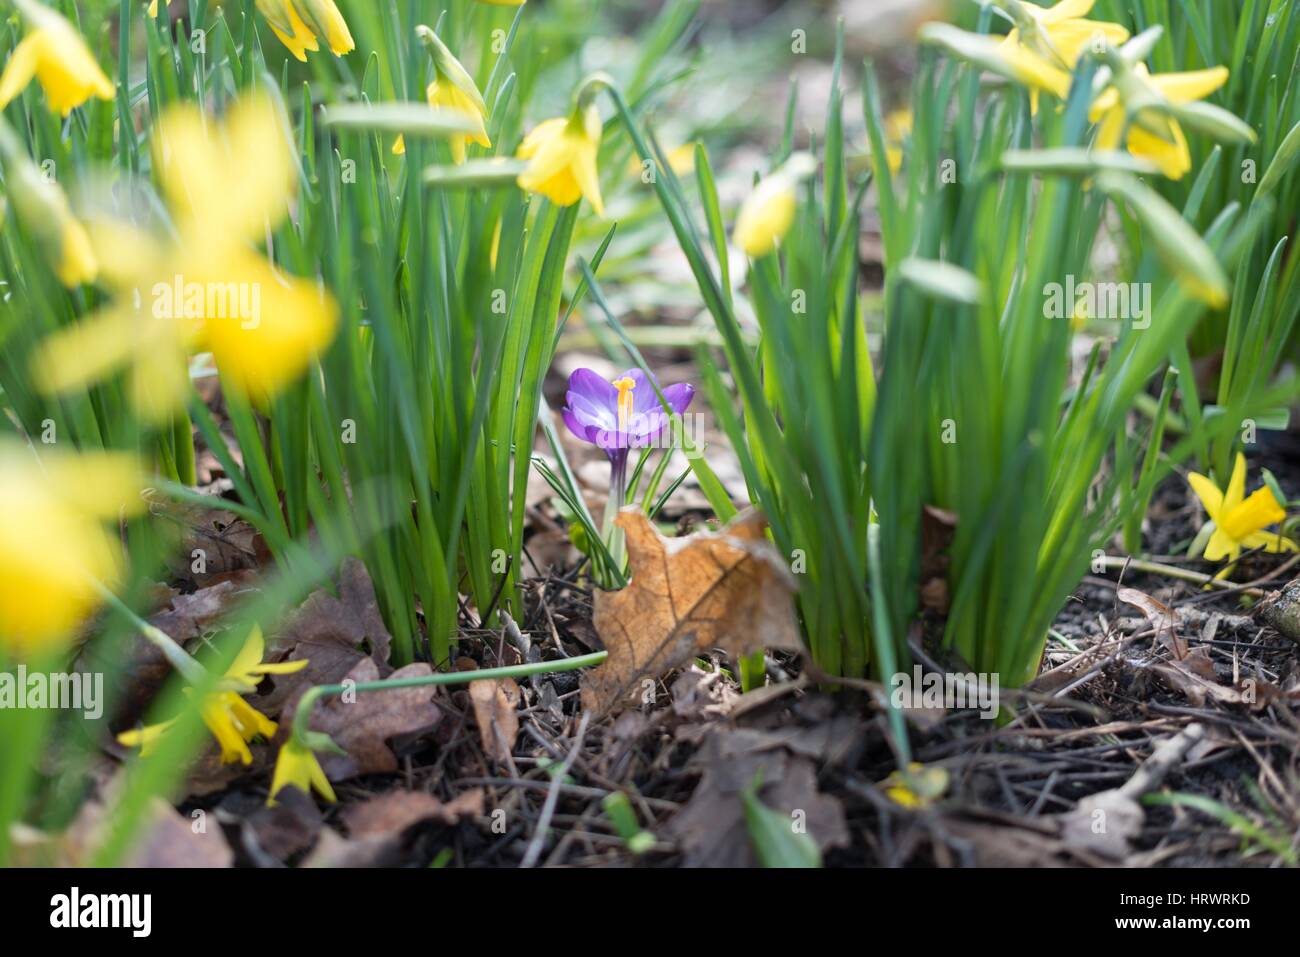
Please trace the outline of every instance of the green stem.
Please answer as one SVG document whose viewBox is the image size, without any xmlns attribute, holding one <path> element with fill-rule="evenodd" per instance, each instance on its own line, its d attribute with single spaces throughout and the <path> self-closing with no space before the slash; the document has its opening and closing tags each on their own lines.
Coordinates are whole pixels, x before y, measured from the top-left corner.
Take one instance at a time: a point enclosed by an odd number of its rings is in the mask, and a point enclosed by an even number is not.
<svg viewBox="0 0 1300 957">
<path fill-rule="evenodd" d="M 537 674 L 566 672 L 601 663 L 606 659 L 608 652 L 603 651 L 556 661 L 549 661 L 487 669 L 447 673 L 438 673 L 416 677 L 345 684 L 318 685 L 307 690 L 300 698 L 293 721 L 293 735 L 302 742 L 309 732 L 308 723 L 312 709 L 317 700 L 328 695 L 339 695 L 349 691 L 361 692 L 391 690 L 416 687 L 468 683 L 474 681 L 524 677 Z"/>
<path fill-rule="evenodd" d="M 172 666 L 192 684 L 199 684 L 205 679 L 206 671 L 200 663 L 190 655 L 173 639 L 160 629 L 141 618 L 114 593 L 97 580 L 92 583 L 106 603 L 136 628 L 139 633 L 157 647 L 164 655 Z"/>
</svg>

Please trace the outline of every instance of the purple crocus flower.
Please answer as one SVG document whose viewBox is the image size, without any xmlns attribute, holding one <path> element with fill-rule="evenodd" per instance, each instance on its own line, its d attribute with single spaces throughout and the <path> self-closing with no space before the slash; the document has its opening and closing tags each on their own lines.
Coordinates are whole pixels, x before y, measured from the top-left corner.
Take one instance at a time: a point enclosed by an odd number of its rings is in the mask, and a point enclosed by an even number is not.
<svg viewBox="0 0 1300 957">
<path fill-rule="evenodd" d="M 621 499 L 628 449 L 649 447 L 668 425 L 669 417 L 659 399 L 655 386 L 640 369 L 628 369 L 610 383 L 589 368 L 578 368 L 570 377 L 563 417 L 568 428 L 576 437 L 602 448 L 610 459 L 613 492 Z M 694 388 L 688 383 L 679 383 L 663 388 L 663 396 L 673 413 L 681 414 L 693 400 Z"/>
</svg>

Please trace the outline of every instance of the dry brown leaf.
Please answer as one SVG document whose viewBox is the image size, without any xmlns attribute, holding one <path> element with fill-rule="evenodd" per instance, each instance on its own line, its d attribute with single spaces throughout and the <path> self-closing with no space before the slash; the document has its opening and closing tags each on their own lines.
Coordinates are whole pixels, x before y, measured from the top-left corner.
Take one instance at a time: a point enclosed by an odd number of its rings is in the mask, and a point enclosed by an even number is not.
<svg viewBox="0 0 1300 957">
<path fill-rule="evenodd" d="M 752 867 L 758 865 L 745 822 L 741 793 L 761 775 L 760 798 L 765 805 L 786 815 L 801 814 L 808 832 L 821 851 L 847 846 L 850 840 L 843 807 L 838 798 L 818 791 L 816 769 L 812 760 L 792 755 L 781 746 L 739 747 L 732 734 L 714 730 L 691 762 L 702 769 L 702 776 L 690 800 L 669 822 L 665 833 L 679 843 L 686 867 Z"/>
<path fill-rule="evenodd" d="M 489 679 L 470 682 L 469 691 L 484 750 L 496 762 L 509 762 L 519 729 L 518 709 L 522 698 L 518 684 L 511 678 Z"/>
<path fill-rule="evenodd" d="M 353 697 L 335 696 L 324 699 L 316 705 L 310 725 L 313 730 L 325 732 L 347 753 L 346 757 L 323 752 L 319 756 L 323 770 L 331 781 L 342 781 L 360 774 L 393 772 L 399 768 L 397 758 L 387 743 L 390 739 L 424 733 L 434 728 L 442 718 L 442 709 L 432 700 L 437 691 L 433 685 L 354 693 Z M 358 662 L 346 677 L 358 683 L 379 680 L 378 668 L 370 658 Z M 432 674 L 430 667 L 424 663 L 415 663 L 393 672 L 388 681 Z"/>
<path fill-rule="evenodd" d="M 146 821 L 122 863 L 127 867 L 160 868 L 225 868 L 233 866 L 234 855 L 215 820 L 208 818 L 187 818 L 165 801 L 155 798 L 151 803 Z M 14 864 L 21 866 L 85 867 L 89 865 L 108 835 L 110 822 L 104 804 L 98 800 L 90 800 L 81 807 L 76 817 L 63 833 L 49 833 L 19 825 L 10 830 L 14 845 Z"/>
<path fill-rule="evenodd" d="M 616 522 L 625 531 L 631 582 L 620 592 L 596 592 L 593 620 L 610 656 L 602 665 L 583 675 L 583 707 L 599 713 L 635 704 L 641 693 L 641 680 L 656 680 L 695 657 L 718 648 L 737 658 L 763 648 L 799 649 L 800 641 L 793 611 L 794 578 L 774 546 L 765 538 L 766 521 L 756 510 L 745 510 L 718 533 L 703 532 L 677 539 L 664 538 L 639 508 L 624 508 Z"/>
<path fill-rule="evenodd" d="M 921 519 L 922 550 L 919 578 L 919 599 L 922 608 L 944 615 L 948 613 L 950 605 L 948 574 L 950 561 L 949 550 L 955 536 L 958 518 L 957 513 L 926 505 L 923 509 Z"/>
<path fill-rule="evenodd" d="M 1178 612 L 1138 589 L 1122 587 L 1117 589 L 1116 595 L 1119 601 L 1132 605 L 1141 609 L 1157 636 L 1178 660 L 1186 658 L 1188 653 L 1188 645 L 1179 635 L 1181 620 Z"/>
<path fill-rule="evenodd" d="M 158 520 L 155 524 L 163 538 L 162 553 L 171 577 L 192 582 L 199 586 L 208 585 L 232 572 L 259 568 L 270 559 L 270 554 L 260 533 L 250 524 L 222 507 L 223 500 L 212 495 L 212 507 L 177 502 L 153 491 L 146 491 L 149 513 Z"/>
<path fill-rule="evenodd" d="M 387 835 L 396 835 L 421 822 L 433 820 L 446 824 L 457 824 L 461 818 L 481 816 L 484 812 L 485 793 L 482 788 L 473 788 L 458 795 L 446 804 L 427 792 L 396 790 L 367 800 L 344 811 L 342 816 L 351 837 L 355 839 Z"/>
<path fill-rule="evenodd" d="M 261 709 L 274 715 L 284 703 L 311 685 L 339 683 L 363 658 L 373 660 L 379 677 L 385 677 L 392 671 L 389 664 L 391 641 L 380 614 L 372 582 L 363 564 L 354 558 L 348 558 L 341 565 L 338 580 L 338 598 L 323 588 L 313 592 L 269 642 L 271 660 L 308 660 L 307 666 L 300 671 L 274 678 L 274 689 L 254 703 Z"/>
<path fill-rule="evenodd" d="M 1195 649 L 1185 658 L 1168 662 L 1160 662 L 1153 665 L 1153 670 L 1172 688 L 1183 693 L 1194 706 L 1202 707 L 1207 699 L 1223 704 L 1239 704 L 1248 702 L 1247 691 L 1224 685 L 1218 681 L 1207 649 L 1203 646 Z M 1255 703 L 1252 697 L 1249 703 Z"/>
</svg>

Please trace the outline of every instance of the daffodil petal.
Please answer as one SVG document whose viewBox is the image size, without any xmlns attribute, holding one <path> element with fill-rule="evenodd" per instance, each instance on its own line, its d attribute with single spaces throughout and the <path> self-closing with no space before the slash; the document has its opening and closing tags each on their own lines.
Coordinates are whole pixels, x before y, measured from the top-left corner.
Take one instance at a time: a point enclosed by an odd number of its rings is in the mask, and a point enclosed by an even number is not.
<svg viewBox="0 0 1300 957">
<path fill-rule="evenodd" d="M 1171 101 L 1175 103 L 1186 103 L 1204 98 L 1222 87 L 1229 77 L 1229 69 L 1223 66 L 1216 66 L 1203 70 L 1175 73 L 1153 74 L 1149 78 L 1153 85 Z"/>
</svg>

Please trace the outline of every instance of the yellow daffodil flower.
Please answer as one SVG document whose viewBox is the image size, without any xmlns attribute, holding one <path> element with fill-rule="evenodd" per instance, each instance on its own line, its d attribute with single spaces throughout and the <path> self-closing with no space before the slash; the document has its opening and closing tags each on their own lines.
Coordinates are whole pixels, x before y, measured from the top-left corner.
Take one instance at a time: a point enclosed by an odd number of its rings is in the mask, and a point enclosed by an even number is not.
<svg viewBox="0 0 1300 957">
<path fill-rule="evenodd" d="M 305 63 L 308 51 L 319 51 L 318 40 L 323 39 L 334 55 L 342 56 L 354 49 L 355 45 L 346 22 L 333 0 L 256 0 L 256 6 L 265 18 L 275 34 L 296 59 Z"/>
<path fill-rule="evenodd" d="M 104 524 L 140 507 L 141 472 L 135 460 L 121 453 L 44 453 L 39 459 L 29 450 L 11 442 L 0 442 L 0 502 L 4 503 L 4 517 L 0 524 L 0 647 L 19 657 L 63 644 L 100 602 L 99 584 L 112 583 L 120 574 L 121 546 Z"/>
<path fill-rule="evenodd" d="M 960 58 L 1025 86 L 1031 91 L 1031 103 L 1036 104 L 1036 91 L 1045 90 L 1060 98 L 1067 96 L 1071 80 L 1070 73 L 1016 42 L 968 32 L 946 23 L 932 21 L 924 24 L 917 33 L 922 42 L 941 46 Z"/>
<path fill-rule="evenodd" d="M 226 382 L 261 402 L 304 372 L 312 357 L 331 341 L 337 322 L 337 309 L 332 299 L 311 282 L 283 274 L 250 246 L 284 218 L 297 181 L 287 133 L 272 102 L 264 97 L 236 103 L 222 124 L 212 123 L 193 108 L 177 107 L 162 116 L 153 134 L 154 167 L 178 228 L 175 240 L 163 241 L 122 223 L 92 222 L 88 232 L 106 281 L 118 293 L 113 305 L 47 340 L 36 356 L 34 372 L 42 390 L 57 393 L 81 387 L 127 364 L 131 367 L 131 392 L 138 414 L 149 421 L 161 421 L 184 400 L 189 385 L 185 359 L 191 351 L 211 351 Z"/>
<path fill-rule="evenodd" d="M 949 781 L 948 772 L 940 766 L 928 767 L 913 761 L 905 771 L 895 771 L 890 774 L 883 784 L 886 795 L 897 804 L 912 809 L 924 808 L 932 804 L 946 792 Z"/>
<path fill-rule="evenodd" d="M 1148 130 L 1137 122 L 1129 123 L 1126 108 L 1119 90 L 1112 86 L 1094 101 L 1090 113 L 1092 122 L 1100 122 L 1095 143 L 1096 150 L 1113 150 L 1118 148 L 1127 124 L 1127 147 L 1130 154 L 1151 160 L 1169 179 L 1181 179 L 1191 168 L 1191 156 L 1185 136 L 1179 123 L 1174 119 L 1151 110 L 1143 111 L 1143 117 L 1164 131 L 1164 137 Z M 1142 63 L 1133 68 L 1132 77 L 1145 92 L 1175 104 L 1187 103 L 1204 98 L 1218 89 L 1228 80 L 1229 70 L 1222 66 L 1197 71 L 1151 75 Z"/>
<path fill-rule="evenodd" d="M 770 253 L 792 226 L 796 209 L 796 191 L 799 181 L 814 172 L 815 162 L 807 153 L 796 153 L 780 168 L 760 181 L 740 207 L 733 233 L 733 240 L 750 258 L 759 258 Z"/>
<path fill-rule="evenodd" d="M 684 175 L 694 172 L 695 142 L 688 142 L 669 150 L 666 156 L 670 169 L 678 176 Z M 640 178 L 643 172 L 647 168 L 642 160 L 636 155 L 631 155 L 628 160 L 627 169 L 629 176 Z"/>
<path fill-rule="evenodd" d="M 567 118 L 551 118 L 537 125 L 524 139 L 517 153 L 518 158 L 529 161 L 529 166 L 518 176 L 518 185 L 525 190 L 542 194 L 558 205 L 569 206 L 586 197 L 599 217 L 604 215 L 597 169 L 597 156 L 602 134 L 602 126 L 598 111 L 594 105 L 589 105 Z"/>
<path fill-rule="evenodd" d="M 148 15 L 152 18 L 157 18 L 159 11 L 159 0 L 151 0 L 148 10 Z"/>
<path fill-rule="evenodd" d="M 1263 532 L 1265 527 L 1285 520 L 1285 512 L 1268 486 L 1261 487 L 1246 498 L 1245 493 L 1246 462 L 1243 455 L 1238 453 L 1227 489 L 1221 492 L 1209 478 L 1198 473 L 1190 473 L 1187 480 L 1205 509 L 1214 528 L 1203 555 L 1208 561 L 1237 560 L 1243 548 L 1263 547 L 1267 552 L 1295 551 L 1298 544 L 1278 533 Z"/>
<path fill-rule="evenodd" d="M 294 786 L 308 795 L 313 788 L 327 801 L 333 803 L 338 799 L 314 752 L 291 735 L 280 748 L 268 797 L 268 805 L 275 806 L 275 797 L 285 786 Z"/>
<path fill-rule="evenodd" d="M 255 626 L 236 657 L 223 676 L 225 684 L 232 685 L 239 690 L 224 687 L 206 696 L 200 706 L 202 720 L 221 748 L 222 763 L 241 762 L 246 765 L 252 762 L 252 754 L 247 744 L 258 736 L 269 739 L 276 734 L 277 725 L 243 699 L 240 694 L 254 691 L 263 676 L 270 674 L 289 674 L 300 670 L 308 664 L 307 660 L 263 663 L 264 641 L 260 628 Z M 177 719 L 170 720 L 120 733 L 116 738 L 125 747 L 139 747 L 143 756 L 151 753 L 161 738 L 174 724 Z"/>
<path fill-rule="evenodd" d="M 429 52 L 434 65 L 434 78 L 426 90 L 427 103 L 434 109 L 452 111 L 469 120 L 474 128 L 472 133 L 453 134 L 449 141 L 454 162 L 459 165 L 466 161 L 467 144 L 471 142 L 489 149 L 492 145 L 486 129 L 488 114 L 487 106 L 470 74 L 430 28 L 421 24 L 416 29 L 416 34 Z M 398 155 L 405 154 L 404 137 L 398 135 L 391 152 Z"/>
<path fill-rule="evenodd" d="M 60 281 L 69 288 L 94 281 L 98 274 L 98 263 L 84 226 L 71 212 L 66 196 L 55 182 L 41 175 L 35 165 L 23 151 L 7 127 L 0 127 L 0 162 L 9 181 L 8 195 L 18 214 L 48 257 Z"/>
<path fill-rule="evenodd" d="M 1063 98 L 1068 91 L 1069 79 L 1066 74 L 1074 68 L 1088 44 L 1103 39 L 1112 46 L 1117 46 L 1129 39 L 1129 32 L 1120 24 L 1084 19 L 1094 6 L 1095 0 L 1062 0 L 1048 9 L 1024 0 L 1018 5 L 1027 17 L 1023 26 L 1014 26 L 1002 42 L 1003 53 L 1019 63 L 1026 77 L 1036 78 L 1031 84 L 1031 102 L 1033 110 L 1037 110 L 1039 89 L 1046 89 Z M 1043 61 L 1039 67 L 1032 67 L 1022 56 L 1026 53 Z"/>
<path fill-rule="evenodd" d="M 111 101 L 116 95 L 115 86 L 102 71 L 86 43 L 69 22 L 56 12 L 31 0 L 25 0 L 17 5 L 32 29 L 13 51 L 0 77 L 0 109 L 6 107 L 35 77 L 44 89 L 51 108 L 64 116 L 93 96 Z"/>
<path fill-rule="evenodd" d="M 903 157 L 903 145 L 912 132 L 913 122 L 913 113 L 906 108 L 890 112 L 884 119 L 883 130 L 886 142 L 886 160 L 891 173 L 896 174 L 901 168 Z"/>
</svg>

